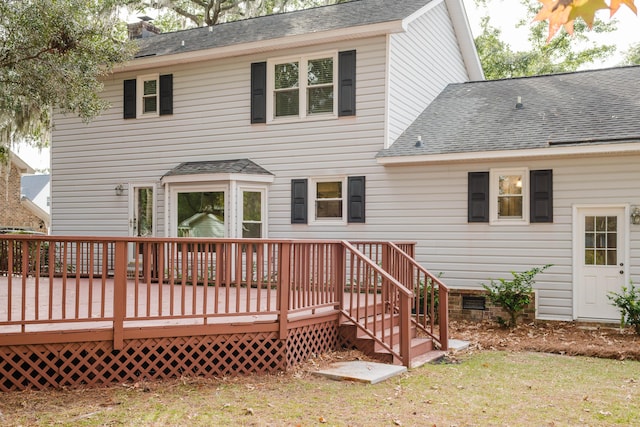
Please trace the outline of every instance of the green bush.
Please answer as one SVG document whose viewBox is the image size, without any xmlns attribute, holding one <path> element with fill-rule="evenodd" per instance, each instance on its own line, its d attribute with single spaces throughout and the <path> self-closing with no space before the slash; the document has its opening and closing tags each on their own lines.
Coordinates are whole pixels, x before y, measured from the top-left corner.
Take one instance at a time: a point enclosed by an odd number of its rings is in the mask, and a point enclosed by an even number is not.
<svg viewBox="0 0 640 427">
<path fill-rule="evenodd" d="M 491 302 L 501 307 L 508 313 L 510 318 L 508 322 L 499 317 L 497 322 L 510 327 L 515 327 L 518 316 L 531 301 L 531 295 L 533 291 L 534 277 L 539 273 L 550 267 L 551 263 L 542 267 L 536 267 L 522 273 L 512 272 L 513 280 L 499 279 L 495 282 L 492 278 L 489 285 L 482 284 L 483 288 L 488 291 L 488 296 Z"/>
<path fill-rule="evenodd" d="M 629 289 L 623 285 L 621 293 L 611 292 L 607 296 L 612 302 L 612 304 L 619 308 L 621 315 L 621 326 L 630 325 L 634 327 L 637 334 L 640 334 L 640 288 L 636 288 L 631 281 Z"/>
</svg>

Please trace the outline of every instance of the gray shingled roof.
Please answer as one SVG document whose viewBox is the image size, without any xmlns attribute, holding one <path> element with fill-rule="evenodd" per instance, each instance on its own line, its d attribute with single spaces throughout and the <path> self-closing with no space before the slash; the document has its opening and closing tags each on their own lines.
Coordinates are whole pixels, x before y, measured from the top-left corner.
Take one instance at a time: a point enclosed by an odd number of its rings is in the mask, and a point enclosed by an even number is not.
<svg viewBox="0 0 640 427">
<path fill-rule="evenodd" d="M 46 174 L 40 174 L 36 175 L 25 175 L 21 177 L 21 195 L 22 195 L 33 201 L 44 188 L 50 181 L 50 175 Z"/>
<path fill-rule="evenodd" d="M 274 175 L 255 163 L 248 159 L 239 159 L 237 160 L 228 160 L 208 161 L 188 162 L 182 163 L 177 166 L 166 173 L 162 178 L 169 176 L 206 174 L 231 173 L 261 175 Z"/>
<path fill-rule="evenodd" d="M 378 157 L 409 156 L 542 148 L 552 149 L 558 146 L 628 142 L 640 140 L 640 67 L 636 66 L 523 78 L 453 84 L 448 86 L 398 139 L 391 147 L 378 153 Z M 415 147 L 418 136 L 422 136 L 423 148 Z M 521 97 L 523 109 L 516 109 L 517 97 Z"/>
<path fill-rule="evenodd" d="M 400 20 L 409 16 L 433 0 L 404 0 L 400 1 L 370 0 L 354 0 L 346 3 L 266 16 L 212 26 L 162 34 L 138 40 L 140 50 L 135 57 L 168 55 L 187 52 L 229 46 L 284 37 Z"/>
</svg>

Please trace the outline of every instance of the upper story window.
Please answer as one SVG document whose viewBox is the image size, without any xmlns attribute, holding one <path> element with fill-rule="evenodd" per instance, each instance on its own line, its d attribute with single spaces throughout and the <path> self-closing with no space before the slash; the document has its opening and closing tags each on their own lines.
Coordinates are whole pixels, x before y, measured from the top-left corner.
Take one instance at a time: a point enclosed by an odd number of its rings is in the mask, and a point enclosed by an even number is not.
<svg viewBox="0 0 640 427">
<path fill-rule="evenodd" d="M 139 76 L 135 79 L 125 80 L 124 85 L 123 116 L 125 119 L 149 117 L 154 117 L 173 114 L 173 75 L 170 74 L 164 75 L 153 74 L 149 75 Z"/>
<path fill-rule="evenodd" d="M 337 67 L 336 54 L 307 57 L 291 58 L 270 61 L 268 68 L 268 83 L 272 101 L 269 117 L 273 119 L 288 117 L 303 118 L 309 116 L 323 114 L 333 116 L 337 108 L 337 99 L 334 95 L 336 82 L 334 77 L 337 73 Z"/>
<path fill-rule="evenodd" d="M 267 62 L 251 63 L 251 123 L 279 122 L 310 117 L 343 117 L 356 115 L 356 50 L 272 59 Z"/>
<path fill-rule="evenodd" d="M 144 76 L 137 79 L 138 88 L 137 89 L 140 98 L 138 104 L 139 108 L 138 115 L 149 115 L 158 116 L 158 102 L 159 92 L 158 75 L 151 75 L 149 76 Z"/>
</svg>

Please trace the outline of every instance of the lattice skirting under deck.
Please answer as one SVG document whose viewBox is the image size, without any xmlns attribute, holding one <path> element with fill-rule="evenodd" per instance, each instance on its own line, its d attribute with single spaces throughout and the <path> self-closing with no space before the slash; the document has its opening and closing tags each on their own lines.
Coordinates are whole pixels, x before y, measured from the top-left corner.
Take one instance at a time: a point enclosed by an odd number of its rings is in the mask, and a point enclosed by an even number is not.
<svg viewBox="0 0 640 427">
<path fill-rule="evenodd" d="M 287 342 L 287 366 L 291 367 L 305 361 L 314 356 L 336 350 L 338 341 L 338 323 L 334 321 L 329 321 L 292 329 L 289 332 L 289 336 Z"/>
<path fill-rule="evenodd" d="M 0 391 L 102 385 L 143 380 L 155 380 L 188 376 L 217 377 L 283 371 L 304 361 L 311 356 L 335 349 L 338 329 L 336 321 L 290 329 L 287 340 L 279 340 L 277 333 L 272 332 L 124 340 L 124 349 L 115 352 L 110 341 L 33 345 L 0 346 Z"/>
</svg>

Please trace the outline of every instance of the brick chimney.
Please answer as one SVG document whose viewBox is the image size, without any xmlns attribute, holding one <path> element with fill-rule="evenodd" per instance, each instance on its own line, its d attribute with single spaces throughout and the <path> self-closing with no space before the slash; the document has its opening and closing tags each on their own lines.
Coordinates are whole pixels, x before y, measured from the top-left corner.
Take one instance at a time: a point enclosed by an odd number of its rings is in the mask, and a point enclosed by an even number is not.
<svg viewBox="0 0 640 427">
<path fill-rule="evenodd" d="M 140 21 L 128 24 L 128 36 L 131 40 L 135 39 L 144 38 L 150 37 L 161 33 L 161 30 L 155 26 L 151 22 L 152 18 L 145 16 L 139 16 Z"/>
</svg>

